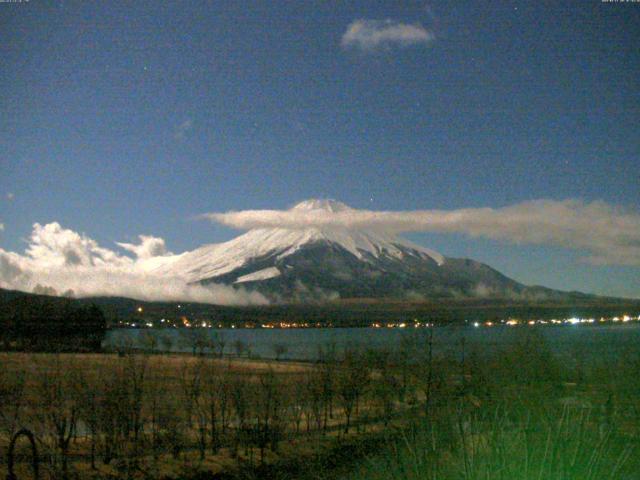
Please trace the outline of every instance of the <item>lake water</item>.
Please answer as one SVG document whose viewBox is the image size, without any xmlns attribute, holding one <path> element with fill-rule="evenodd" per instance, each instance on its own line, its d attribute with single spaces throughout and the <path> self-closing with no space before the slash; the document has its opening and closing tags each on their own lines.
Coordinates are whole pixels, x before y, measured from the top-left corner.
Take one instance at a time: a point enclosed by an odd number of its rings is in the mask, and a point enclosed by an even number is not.
<svg viewBox="0 0 640 480">
<path fill-rule="evenodd" d="M 526 330 L 535 328 L 540 331 L 552 351 L 560 356 L 572 357 L 578 354 L 590 357 L 611 358 L 625 353 L 631 348 L 640 349 L 640 323 L 587 326 L 583 325 L 539 326 L 496 326 L 492 327 L 454 326 L 434 327 L 434 353 L 459 352 L 463 341 L 467 350 L 490 351 L 512 343 Z M 213 338 L 224 337 L 226 354 L 235 354 L 238 340 L 249 347 L 252 356 L 263 358 L 275 358 L 275 345 L 282 345 L 285 352 L 280 358 L 298 360 L 312 360 L 317 357 L 320 348 L 334 347 L 338 353 L 349 347 L 399 349 L 405 337 L 424 339 L 428 329 L 348 328 L 327 328 L 323 329 L 203 329 L 199 332 Z M 154 335 L 158 340 L 165 335 L 171 337 L 171 351 L 190 351 L 183 329 L 116 329 L 108 332 L 104 345 L 107 349 L 128 342 L 139 348 L 143 348 L 145 335 Z"/>
</svg>

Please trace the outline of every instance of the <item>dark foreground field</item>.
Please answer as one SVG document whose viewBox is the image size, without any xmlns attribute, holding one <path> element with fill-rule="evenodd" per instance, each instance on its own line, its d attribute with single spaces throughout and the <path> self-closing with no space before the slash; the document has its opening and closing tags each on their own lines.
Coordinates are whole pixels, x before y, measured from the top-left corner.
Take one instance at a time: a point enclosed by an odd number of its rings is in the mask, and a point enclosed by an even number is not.
<svg viewBox="0 0 640 480">
<path fill-rule="evenodd" d="M 492 353 L 472 351 L 462 342 L 455 351 L 433 356 L 430 330 L 405 341 L 393 351 L 348 350 L 339 354 L 326 348 L 317 363 L 272 362 L 181 355 L 103 354 L 0 354 L 0 476 L 8 475 L 9 441 L 23 427 L 35 436 L 39 478 L 248 478 L 511 479 L 640 479 L 640 348 L 619 353 L 605 361 L 579 350 L 559 359 L 549 352 L 536 329 L 523 328 L 514 342 Z M 20 436 L 12 452 L 17 478 L 33 478 L 32 456 L 26 436 Z"/>
</svg>

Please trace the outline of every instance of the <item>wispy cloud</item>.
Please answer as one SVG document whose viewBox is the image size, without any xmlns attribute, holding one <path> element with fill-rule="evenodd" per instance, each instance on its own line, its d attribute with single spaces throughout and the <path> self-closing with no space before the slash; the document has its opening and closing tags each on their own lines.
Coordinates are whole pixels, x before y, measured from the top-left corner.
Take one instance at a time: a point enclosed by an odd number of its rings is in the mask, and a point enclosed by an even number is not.
<svg viewBox="0 0 640 480">
<path fill-rule="evenodd" d="M 0 223 L 0 231 L 4 231 L 4 227 L 5 228 L 3 223 Z"/>
<path fill-rule="evenodd" d="M 220 304 L 263 304 L 268 302 L 261 294 L 237 288 L 220 285 L 205 286 L 187 283 L 182 277 L 155 274 L 154 269 L 176 258 L 166 250 L 164 240 L 157 237 L 140 235 L 140 244 L 123 243 L 119 246 L 135 254 L 135 258 L 130 257 L 100 246 L 95 240 L 71 230 L 63 228 L 59 223 L 55 222 L 44 225 L 34 224 L 27 248 L 24 254 L 0 250 L 0 288 L 63 294 L 69 292 L 78 297 L 99 296 L 121 296 L 152 301 L 190 301 Z"/>
<path fill-rule="evenodd" d="M 474 237 L 481 237 L 521 244 L 555 245 L 585 252 L 587 261 L 594 264 L 640 265 L 640 214 L 599 201 L 587 203 L 579 200 L 556 201 L 542 199 L 500 208 L 472 208 L 447 211 L 441 210 L 399 211 L 376 211 L 349 209 L 336 212 L 321 210 L 252 210 L 236 212 L 204 214 L 205 218 L 237 229 L 268 228 L 276 227 L 294 229 L 313 227 L 375 230 L 389 233 L 418 232 L 462 233 Z"/>
<path fill-rule="evenodd" d="M 412 24 L 402 23 L 391 20 L 381 20 L 359 19 L 352 22 L 347 28 L 341 39 L 341 45 L 346 48 L 355 48 L 365 51 L 372 51 L 381 48 L 396 46 L 399 47 L 405 47 L 413 45 L 425 45 L 431 42 L 435 38 L 433 33 L 429 31 L 419 23 Z"/>
<path fill-rule="evenodd" d="M 9 201 L 12 201 L 14 198 L 14 193 L 10 192 L 9 191 L 6 195 L 6 199 Z"/>
<path fill-rule="evenodd" d="M 191 119 L 187 119 L 181 123 L 177 126 L 175 130 L 174 137 L 179 140 L 181 140 L 185 139 L 187 134 L 193 127 L 193 122 Z"/>
</svg>

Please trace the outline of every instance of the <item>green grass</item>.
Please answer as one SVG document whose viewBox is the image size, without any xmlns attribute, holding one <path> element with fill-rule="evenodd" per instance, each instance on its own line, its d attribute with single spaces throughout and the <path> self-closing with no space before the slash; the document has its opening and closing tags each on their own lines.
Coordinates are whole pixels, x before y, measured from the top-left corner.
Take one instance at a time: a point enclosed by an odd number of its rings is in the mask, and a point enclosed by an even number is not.
<svg viewBox="0 0 640 480">
<path fill-rule="evenodd" d="M 621 480 L 640 479 L 640 384 L 638 380 L 640 362 L 636 353 L 628 353 L 613 362 L 595 359 L 586 365 L 562 363 L 546 349 L 543 340 L 534 333 L 526 335 L 513 345 L 491 355 L 470 354 L 457 365 L 462 381 L 435 401 L 427 416 L 414 417 L 409 428 L 390 434 L 387 446 L 359 464 L 345 480 Z"/>
<path fill-rule="evenodd" d="M 492 419 L 468 413 L 456 419 L 456 412 L 450 410 L 451 420 L 418 424 L 389 443 L 383 452 L 363 463 L 348 479 L 397 480 L 439 479 L 456 480 L 616 480 L 639 478 L 640 462 L 637 457 L 638 441 L 621 434 L 616 426 L 597 421 L 593 411 L 575 407 L 564 407 L 553 416 L 530 419 L 520 418 L 521 422 L 510 420 L 508 412 L 494 411 Z"/>
</svg>

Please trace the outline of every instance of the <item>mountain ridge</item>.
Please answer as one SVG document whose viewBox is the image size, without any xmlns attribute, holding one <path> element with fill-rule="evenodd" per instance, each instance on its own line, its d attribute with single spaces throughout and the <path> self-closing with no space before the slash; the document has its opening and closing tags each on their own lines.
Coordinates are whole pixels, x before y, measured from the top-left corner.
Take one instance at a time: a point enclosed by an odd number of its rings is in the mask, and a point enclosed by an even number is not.
<svg viewBox="0 0 640 480">
<path fill-rule="evenodd" d="M 298 228 L 255 228 L 225 243 L 203 246 L 193 251 L 184 253 L 156 269 L 154 273 L 184 277 L 189 283 L 232 285 L 258 291 L 276 303 L 334 300 L 338 298 L 390 298 L 413 299 L 470 297 L 475 298 L 493 297 L 529 300 L 543 298 L 557 299 L 569 293 L 537 286 L 527 286 L 508 277 L 489 266 L 474 260 L 448 257 L 388 232 L 335 226 L 329 222 L 313 223 L 318 217 L 325 220 L 337 214 L 346 219 L 353 209 L 345 204 L 334 200 L 310 199 L 295 205 L 288 211 L 301 220 Z"/>
</svg>

